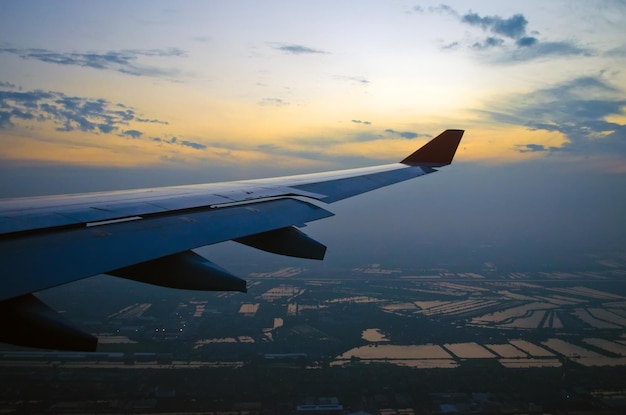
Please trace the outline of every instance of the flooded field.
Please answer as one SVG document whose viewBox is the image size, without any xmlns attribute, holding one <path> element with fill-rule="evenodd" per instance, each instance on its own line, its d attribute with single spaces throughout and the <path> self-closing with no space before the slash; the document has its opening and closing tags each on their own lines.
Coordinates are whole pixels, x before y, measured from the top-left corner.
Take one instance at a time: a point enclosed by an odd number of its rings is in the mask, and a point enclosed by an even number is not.
<svg viewBox="0 0 626 415">
<path fill-rule="evenodd" d="M 577 287 L 559 288 L 549 288 L 549 290 L 576 296 L 599 300 L 623 300 L 624 297 L 614 294 L 599 290 L 589 288 L 582 286 L 575 286 Z"/>
<path fill-rule="evenodd" d="M 589 310 L 582 308 L 576 308 L 573 313 L 576 316 L 581 320 L 591 326 L 595 328 L 602 329 L 616 329 L 621 328 L 621 326 L 599 319 L 590 314 Z"/>
<path fill-rule="evenodd" d="M 249 303 L 246 303 L 242 304 L 239 310 L 239 313 L 247 316 L 252 317 L 256 314 L 259 308 L 260 304 L 259 303 L 253 304 Z"/>
<path fill-rule="evenodd" d="M 391 360 L 383 359 L 371 359 L 366 361 L 369 363 L 391 363 L 395 365 L 419 369 L 453 369 L 458 367 L 459 365 L 455 360 L 449 359 L 406 359 L 408 360 L 398 359 Z M 350 364 L 350 360 L 336 360 L 331 363 L 331 366 L 344 366 Z"/>
<path fill-rule="evenodd" d="M 127 319 L 139 318 L 153 305 L 149 303 L 145 303 L 143 304 L 134 304 L 126 307 L 108 316 L 107 318 L 112 319 L 112 318 Z"/>
<path fill-rule="evenodd" d="M 561 367 L 562 363 L 557 358 L 543 359 L 523 358 L 521 359 L 499 359 L 499 363 L 503 366 L 507 368 L 531 368 L 554 367 Z"/>
<path fill-rule="evenodd" d="M 355 348 L 348 351 L 337 357 L 339 359 L 349 359 L 354 356 L 363 359 L 452 359 L 452 356 L 439 345 L 429 344 L 424 345 L 371 345 Z"/>
<path fill-rule="evenodd" d="M 278 300 L 287 299 L 293 298 L 304 293 L 305 290 L 301 289 L 297 287 L 284 285 L 280 285 L 280 286 L 272 288 L 261 295 L 261 298 L 266 301 L 271 302 Z"/>
<path fill-rule="evenodd" d="M 377 303 L 376 307 L 383 312 L 416 319 L 437 319 L 443 324 L 453 324 L 458 328 L 472 326 L 514 333 L 511 340 L 448 342 L 438 344 L 391 344 L 395 338 L 394 332 L 376 328 L 362 328 L 361 339 L 372 344 L 351 349 L 337 357 L 335 364 L 343 364 L 353 358 L 368 362 L 384 361 L 395 364 L 419 368 L 432 367 L 455 367 L 473 359 L 491 359 L 508 368 L 560 367 L 565 359 L 586 365 L 626 365 L 626 335 L 618 340 L 607 340 L 594 337 L 580 338 L 575 345 L 557 338 L 591 328 L 609 330 L 623 330 L 626 325 L 626 297 L 606 289 L 606 284 L 593 282 L 604 280 L 605 276 L 593 273 L 550 272 L 542 273 L 512 273 L 504 279 L 492 279 L 487 275 L 467 273 L 459 274 L 442 272 L 438 275 L 415 276 L 411 274 L 379 282 L 375 288 L 388 291 L 404 292 L 405 296 L 377 296 L 367 292 L 344 290 L 339 298 L 331 298 L 322 303 L 331 310 L 337 304 Z M 550 334 L 542 340 L 521 340 L 519 330 L 529 333 L 539 329 Z M 288 315 L 296 315 L 300 308 L 290 303 L 288 307 Z M 383 270 L 382 266 L 367 266 L 368 270 Z"/>
<path fill-rule="evenodd" d="M 456 283 L 448 282 L 441 282 L 437 284 L 441 287 L 457 290 L 465 292 L 489 292 L 490 290 L 486 288 L 476 286 L 460 284 Z"/>
<path fill-rule="evenodd" d="M 386 335 L 379 330 L 381 329 L 367 329 L 363 331 L 362 336 L 363 339 L 369 342 L 375 343 L 380 342 L 387 342 L 390 340 L 385 336 Z"/>
<path fill-rule="evenodd" d="M 205 345 L 212 344 L 236 343 L 255 343 L 255 341 L 252 337 L 248 336 L 239 336 L 235 337 L 215 338 L 206 339 L 202 339 L 195 342 L 193 349 L 197 349 Z"/>
<path fill-rule="evenodd" d="M 555 338 L 553 338 L 541 343 L 542 344 L 558 353 L 571 359 L 584 366 L 617 366 L 626 365 L 626 358 L 622 357 L 611 357 L 603 355 L 583 347 Z"/>
<path fill-rule="evenodd" d="M 285 267 L 273 272 L 261 273 L 250 273 L 249 276 L 251 278 L 289 278 L 293 277 L 302 273 L 307 270 L 305 268 L 291 267 Z"/>
<path fill-rule="evenodd" d="M 525 358 L 529 356 L 522 351 L 510 344 L 485 344 L 484 346 L 492 351 L 502 358 Z"/>
<path fill-rule="evenodd" d="M 376 298 L 365 296 L 356 296 L 354 297 L 346 297 L 329 300 L 326 302 L 330 304 L 339 303 L 372 303 L 381 302 L 382 300 Z"/>
<path fill-rule="evenodd" d="M 194 344 L 193 349 L 197 349 L 205 345 L 210 344 L 231 343 L 236 343 L 237 341 L 236 339 L 231 337 L 232 338 L 217 338 L 205 339 L 197 340 Z"/>
<path fill-rule="evenodd" d="M 387 345 L 373 344 L 352 349 L 337 357 L 332 365 L 343 365 L 348 364 L 356 358 L 367 363 L 383 362 L 415 368 L 453 368 L 470 359 L 493 359 L 506 368 L 528 368 L 561 367 L 565 358 L 585 366 L 626 366 L 626 344 L 594 338 L 585 339 L 586 343 L 604 350 L 614 355 L 619 353 L 619 357 L 604 355 L 580 346 L 555 338 L 542 342 L 542 346 L 523 340 L 512 340 L 508 343 L 500 344 L 481 344 L 474 342 L 457 343 L 438 345 L 433 344 L 419 345 Z"/>
<path fill-rule="evenodd" d="M 610 322 L 614 324 L 622 327 L 626 327 L 626 318 L 618 313 L 621 311 L 626 311 L 615 308 L 609 308 L 605 309 L 599 308 L 588 308 L 589 313 L 595 318 L 605 321 Z"/>
<path fill-rule="evenodd" d="M 523 351 L 531 356 L 536 357 L 552 357 L 556 355 L 543 348 L 525 340 L 510 340 L 509 343 Z"/>
<path fill-rule="evenodd" d="M 603 339 L 595 338 L 588 338 L 583 340 L 584 342 L 592 345 L 620 356 L 626 356 L 626 345 L 619 343 Z"/>
<path fill-rule="evenodd" d="M 99 334 L 97 335 L 99 344 L 132 344 L 137 343 L 137 342 L 130 339 L 126 336 L 116 335 L 103 334 Z"/>
<path fill-rule="evenodd" d="M 546 315 L 546 311 L 544 310 L 529 311 L 526 316 L 523 317 L 515 318 L 512 322 L 499 325 L 502 327 L 509 328 L 516 328 L 531 329 L 540 327 Z"/>
<path fill-rule="evenodd" d="M 487 325 L 506 328 L 515 328 L 532 329 L 540 327 L 545 317 L 546 310 L 552 309 L 557 307 L 556 305 L 542 302 L 534 302 L 483 315 L 472 319 L 472 324 L 477 325 Z"/>
<path fill-rule="evenodd" d="M 470 273 L 443 273 L 439 275 L 409 276 L 400 275 L 394 281 L 403 281 L 399 285 L 391 282 L 377 285 L 378 289 L 401 291 L 407 296 L 414 297 L 414 301 L 390 300 L 380 296 L 360 295 L 356 289 L 353 294 L 326 300 L 324 304 L 331 305 L 341 303 L 379 303 L 379 309 L 387 313 L 418 318 L 441 317 L 454 321 L 458 324 L 501 329 L 511 329 L 532 330 L 536 329 L 559 330 L 579 330 L 588 327 L 616 330 L 626 328 L 626 297 L 595 287 L 593 281 L 587 286 L 588 280 L 601 280 L 607 278 L 593 273 L 510 273 L 506 279 L 491 280 L 483 275 Z M 521 279 L 531 280 L 539 275 L 543 280 L 558 281 L 560 285 L 551 284 L 547 286 Z M 379 266 L 368 266 L 372 269 L 383 269 Z M 574 281 L 573 286 L 567 286 L 567 281 Z M 290 316 L 296 311 L 289 308 Z"/>
<path fill-rule="evenodd" d="M 185 336 L 201 356 L 210 350 L 229 359 L 238 354 L 247 355 L 256 349 L 250 345 L 258 342 L 258 350 L 282 352 L 289 346 L 313 360 L 335 350 L 333 365 L 383 362 L 415 368 L 446 368 L 500 365 L 507 368 L 557 367 L 572 362 L 586 366 L 626 366 L 626 286 L 618 286 L 612 275 L 569 272 L 531 272 L 501 273 L 483 268 L 481 273 L 456 273 L 441 269 L 404 271 L 383 265 L 374 264 L 346 271 L 346 278 L 337 277 L 333 272 L 317 274 L 311 279 L 304 268 L 288 267 L 272 272 L 252 274 L 247 297 L 237 293 L 217 293 L 208 300 L 204 295 L 181 299 L 172 296 L 170 310 L 162 304 L 134 299 L 107 310 L 104 317 L 113 320 L 111 327 L 94 329 L 102 333 L 99 342 L 115 350 L 125 347 L 136 348 L 143 335 L 132 328 L 148 325 L 168 329 L 156 339 L 153 330 L 146 330 L 142 340 L 166 342 L 170 329 L 177 331 L 184 327 Z M 221 320 L 229 319 L 239 324 L 237 331 Z"/>
<path fill-rule="evenodd" d="M 371 264 L 361 268 L 355 268 L 351 271 L 358 272 L 366 274 L 372 274 L 387 275 L 398 274 L 402 271 L 398 269 L 386 269 L 380 266 L 382 264 Z"/>
<path fill-rule="evenodd" d="M 392 313 L 405 311 L 408 312 L 412 312 L 416 309 L 416 305 L 412 303 L 392 303 L 394 304 L 389 304 L 381 306 L 381 308 L 383 311 Z"/>
<path fill-rule="evenodd" d="M 498 303 L 498 300 L 467 300 L 463 301 L 438 302 L 440 303 L 430 305 L 424 304 L 421 308 L 423 309 L 417 312 L 428 316 L 433 315 L 455 315 L 468 313 L 477 311 L 484 308 L 490 307 Z"/>
<path fill-rule="evenodd" d="M 482 358 L 493 358 L 497 357 L 491 352 L 489 350 L 478 344 L 473 342 L 469 342 L 467 343 L 444 344 L 444 348 L 446 349 L 459 358 L 463 359 Z"/>
<path fill-rule="evenodd" d="M 194 310 L 192 316 L 194 318 L 201 318 L 205 311 L 205 309 L 207 301 L 201 301 L 203 302 L 195 301 L 190 301 L 190 305 L 194 306 Z"/>
</svg>

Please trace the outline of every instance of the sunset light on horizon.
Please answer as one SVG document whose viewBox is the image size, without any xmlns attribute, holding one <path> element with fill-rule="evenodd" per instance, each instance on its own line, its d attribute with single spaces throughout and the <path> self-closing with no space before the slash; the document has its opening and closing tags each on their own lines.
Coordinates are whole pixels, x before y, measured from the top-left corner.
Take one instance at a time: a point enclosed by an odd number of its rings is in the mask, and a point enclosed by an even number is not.
<svg viewBox="0 0 626 415">
<path fill-rule="evenodd" d="M 0 58 L 0 129 L 3 141 L 0 158 L 12 166 L 44 164 L 109 167 L 220 168 L 226 171 L 250 164 L 284 174 L 396 161 L 446 128 L 461 128 L 467 131 L 456 160 L 497 165 L 549 159 L 553 162 L 587 160 L 587 166 L 602 165 L 601 170 L 625 172 L 625 74 L 620 69 L 626 58 L 623 36 L 626 8 L 623 2 L 481 2 L 468 9 L 466 2 L 279 2 L 171 2 L 93 3 L 62 1 L 58 2 L 6 2 L 2 3 Z M 225 177 L 241 178 L 235 171 Z"/>
</svg>

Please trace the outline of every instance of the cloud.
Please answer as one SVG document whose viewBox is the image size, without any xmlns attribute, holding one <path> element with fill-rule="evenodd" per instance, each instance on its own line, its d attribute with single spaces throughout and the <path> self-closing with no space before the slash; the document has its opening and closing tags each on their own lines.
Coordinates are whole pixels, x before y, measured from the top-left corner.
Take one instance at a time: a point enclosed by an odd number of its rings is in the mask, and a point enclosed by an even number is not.
<svg viewBox="0 0 626 415">
<path fill-rule="evenodd" d="M 400 136 L 401 137 L 407 139 L 413 139 L 418 137 L 420 135 L 416 133 L 408 131 L 398 131 L 391 129 L 386 129 L 385 132 L 388 133 Z"/>
<path fill-rule="evenodd" d="M 4 111 L 0 111 L 0 129 L 3 129 L 12 126 L 11 119 L 11 113 L 9 112 Z"/>
<path fill-rule="evenodd" d="M 207 149 L 207 145 L 187 140 L 180 140 L 175 136 L 168 139 L 164 139 L 160 137 L 152 137 L 151 140 L 155 142 L 162 143 L 170 145 L 173 145 L 187 147 L 197 150 L 203 150 Z"/>
<path fill-rule="evenodd" d="M 590 49 L 580 47 L 570 42 L 544 42 L 534 41 L 531 45 L 518 48 L 507 56 L 499 59 L 502 61 L 506 60 L 519 61 L 527 61 L 532 60 L 546 56 L 591 56 L 597 53 Z"/>
<path fill-rule="evenodd" d="M 116 124 L 125 123 L 124 119 L 111 109 L 108 101 L 66 96 L 59 92 L 37 90 L 24 92 L 0 91 L 0 107 L 9 115 L 3 123 L 2 127 L 14 126 L 14 119 L 33 120 L 41 122 L 50 121 L 57 126 L 57 131 L 71 131 L 76 130 L 87 131 L 110 131 L 117 128 Z"/>
<path fill-rule="evenodd" d="M 0 81 L 0 87 L 2 87 L 12 89 L 18 89 L 17 85 L 13 84 L 9 82 L 6 82 Z"/>
<path fill-rule="evenodd" d="M 203 144 L 198 143 L 185 140 L 181 140 L 180 143 L 181 147 L 182 146 L 190 147 L 197 150 L 202 150 L 207 148 L 207 146 Z"/>
<path fill-rule="evenodd" d="M 515 146 L 520 153 L 541 152 L 548 152 L 548 151 L 556 149 L 556 147 L 550 147 L 548 148 L 543 145 L 539 144 L 533 144 L 528 144 Z"/>
<path fill-rule="evenodd" d="M 0 53 L 12 53 L 23 59 L 34 59 L 42 62 L 60 65 L 76 66 L 102 70 L 109 70 L 136 76 L 166 77 L 179 74 L 177 69 L 164 69 L 152 66 L 147 66 L 137 63 L 140 57 L 182 57 L 187 55 L 184 51 L 177 48 L 155 49 L 140 50 L 132 49 L 103 52 L 64 52 L 32 48 L 28 49 L 8 48 L 0 48 Z"/>
<path fill-rule="evenodd" d="M 358 83 L 359 84 L 366 85 L 370 83 L 371 82 L 367 79 L 362 77 L 354 76 L 336 76 L 335 78 L 339 80 L 354 82 Z"/>
<path fill-rule="evenodd" d="M 624 45 L 619 47 L 611 49 L 605 52 L 605 55 L 611 57 L 618 57 L 622 58 L 626 57 L 626 45 Z"/>
<path fill-rule="evenodd" d="M 537 38 L 529 36 L 526 36 L 519 38 L 516 42 L 517 45 L 521 47 L 529 47 L 534 45 L 537 44 L 538 40 Z"/>
<path fill-rule="evenodd" d="M 460 17 L 461 21 L 472 26 L 476 26 L 480 27 L 484 30 L 513 39 L 518 39 L 526 34 L 526 27 L 528 23 L 527 19 L 521 14 L 516 14 L 506 19 L 496 15 L 494 16 L 481 16 L 476 13 L 470 12 Z"/>
<path fill-rule="evenodd" d="M 459 13 L 450 6 L 445 4 L 441 4 L 437 6 L 431 6 L 428 8 L 429 12 L 434 13 L 444 14 L 449 14 L 456 17 L 459 17 Z"/>
<path fill-rule="evenodd" d="M 427 134 L 420 134 L 410 131 L 399 131 L 392 129 L 386 129 L 381 133 L 368 130 L 365 132 L 359 132 L 347 138 L 337 140 L 335 144 L 346 142 L 365 142 L 389 139 L 391 135 L 405 139 L 414 139 L 420 137 L 431 137 Z M 354 119 L 350 121 L 356 124 L 371 125 L 371 121 L 365 121 Z M 325 142 L 329 142 L 326 138 Z"/>
<path fill-rule="evenodd" d="M 482 50 L 500 46 L 504 44 L 504 40 L 500 38 L 491 37 L 487 37 L 484 41 L 480 42 L 475 42 L 471 47 L 474 49 Z"/>
<path fill-rule="evenodd" d="M 275 106 L 279 107 L 289 105 L 289 103 L 279 98 L 263 98 L 259 103 L 259 105 L 264 106 Z"/>
<path fill-rule="evenodd" d="M 292 54 L 328 54 L 329 52 L 311 48 L 306 46 L 294 44 L 289 44 L 285 45 L 277 45 L 271 46 L 275 49 Z"/>
<path fill-rule="evenodd" d="M 60 92 L 39 90 L 27 91 L 0 90 L 0 128 L 4 129 L 15 127 L 19 121 L 28 121 L 42 123 L 52 123 L 58 131 L 70 132 L 76 130 L 86 132 L 109 134 L 119 130 L 137 119 L 135 110 L 120 104 L 113 104 L 106 100 L 72 96 L 66 95 Z M 127 130 L 121 134 L 135 138 L 132 132 L 138 130 Z M 167 124 L 167 122 L 155 120 L 151 121 Z"/>
<path fill-rule="evenodd" d="M 164 155 L 160 157 L 161 160 L 167 162 L 180 164 L 185 162 L 185 159 L 181 157 L 178 156 Z"/>
<path fill-rule="evenodd" d="M 451 42 L 441 46 L 441 49 L 446 50 L 451 50 L 458 49 L 461 45 L 458 41 L 454 41 L 452 42 Z"/>
<path fill-rule="evenodd" d="M 156 123 L 166 125 L 170 124 L 166 121 L 163 121 L 155 119 L 149 119 L 137 117 L 136 116 L 135 121 L 139 122 L 148 123 Z"/>
<path fill-rule="evenodd" d="M 52 125 L 58 132 L 72 132 L 77 131 L 99 135 L 111 135 L 136 140 L 146 140 L 157 146 L 168 148 L 162 144 L 189 148 L 201 151 L 208 149 L 206 145 L 187 139 L 180 139 L 174 136 L 168 139 L 157 137 L 146 137 L 143 131 L 132 127 L 134 123 L 154 123 L 168 125 L 166 121 L 149 118 L 138 117 L 135 109 L 120 103 L 114 104 L 104 99 L 96 99 L 66 95 L 60 92 L 39 90 L 29 91 L 0 90 L 0 131 L 9 129 L 28 128 L 32 129 L 37 124 Z"/>
<path fill-rule="evenodd" d="M 209 42 L 213 39 L 212 38 L 208 36 L 197 36 L 192 38 L 193 41 L 204 43 Z"/>
<path fill-rule="evenodd" d="M 354 119 L 350 121 L 352 122 L 352 123 L 368 125 L 371 125 L 371 122 L 369 121 L 363 121 L 355 119 Z"/>
<path fill-rule="evenodd" d="M 126 130 L 122 132 L 121 136 L 127 136 L 131 138 L 136 139 L 140 138 L 143 134 L 141 131 L 136 130 L 132 129 L 134 130 Z"/>
<path fill-rule="evenodd" d="M 552 87 L 537 90 L 523 96 L 505 97 L 493 106 L 498 110 L 482 112 L 495 122 L 523 126 L 531 130 L 538 130 L 561 133 L 568 141 L 558 147 L 545 147 L 539 144 L 524 144 L 516 149 L 522 152 L 563 152 L 582 155 L 599 154 L 618 154 L 626 156 L 626 125 L 615 121 L 609 121 L 611 116 L 623 116 L 626 112 L 626 99 L 623 91 L 609 84 L 599 77 L 581 77 Z"/>
<path fill-rule="evenodd" d="M 481 15 L 471 10 L 464 14 L 458 12 L 450 6 L 443 4 L 436 7 L 430 7 L 429 12 L 451 15 L 467 26 L 478 28 L 487 33 L 486 37 L 479 39 L 456 40 L 442 44 L 441 49 L 446 50 L 458 49 L 463 45 L 468 48 L 482 53 L 482 56 L 496 63 L 512 63 L 533 60 L 550 56 L 588 56 L 595 55 L 596 51 L 582 47 L 573 42 L 565 41 L 540 40 L 537 36 L 538 32 L 532 30 L 530 35 L 527 28 L 530 23 L 523 14 L 518 13 L 508 17 L 502 17 L 498 15 Z"/>
</svg>

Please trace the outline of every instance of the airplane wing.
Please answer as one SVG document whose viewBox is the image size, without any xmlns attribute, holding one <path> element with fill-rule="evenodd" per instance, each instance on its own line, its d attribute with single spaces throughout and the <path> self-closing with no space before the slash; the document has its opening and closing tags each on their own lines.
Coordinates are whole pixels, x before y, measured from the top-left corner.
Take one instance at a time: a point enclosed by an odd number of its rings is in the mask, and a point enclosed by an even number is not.
<svg viewBox="0 0 626 415">
<path fill-rule="evenodd" d="M 437 168 L 450 164 L 463 134 L 463 130 L 447 130 L 398 163 L 357 169 L 266 179 L 136 190 L 0 200 L 0 319 L 4 326 L 0 333 L 0 341 L 27 346 L 67 350 L 94 351 L 98 339 L 75 328 L 65 319 L 38 299 L 32 293 L 95 275 L 106 274 L 167 287 L 197 290 L 246 291 L 246 282 L 190 250 L 195 248 L 230 240 L 278 254 L 322 260 L 327 248 L 298 229 L 307 223 L 334 215 L 310 200 L 331 203 L 385 186 L 435 172 Z"/>
</svg>

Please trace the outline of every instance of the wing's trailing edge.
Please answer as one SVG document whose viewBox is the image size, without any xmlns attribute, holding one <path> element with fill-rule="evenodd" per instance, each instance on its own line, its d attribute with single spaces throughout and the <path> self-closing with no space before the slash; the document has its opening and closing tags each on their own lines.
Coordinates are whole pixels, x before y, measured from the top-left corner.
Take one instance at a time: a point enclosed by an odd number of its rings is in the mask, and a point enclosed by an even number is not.
<svg viewBox="0 0 626 415">
<path fill-rule="evenodd" d="M 446 130 L 398 163 L 355 169 L 255 180 L 86 194 L 0 200 L 0 323 L 6 330 L 0 330 L 0 341 L 34 347 L 92 351 L 97 347 L 93 336 L 75 328 L 34 297 L 32 293 L 99 274 L 107 274 L 166 287 L 197 290 L 246 291 L 246 282 L 191 251 L 195 248 L 230 240 L 273 253 L 304 258 L 323 259 L 326 247 L 297 229 L 310 222 L 334 215 L 303 198 L 329 203 L 434 172 L 451 163 L 463 134 L 463 130 Z"/>
</svg>

